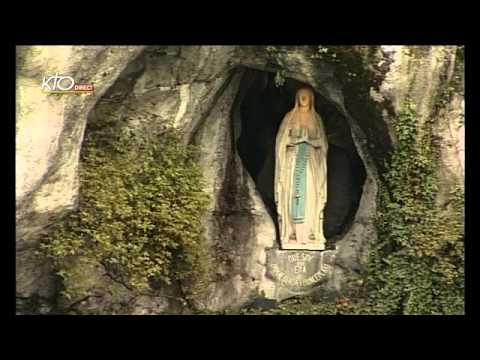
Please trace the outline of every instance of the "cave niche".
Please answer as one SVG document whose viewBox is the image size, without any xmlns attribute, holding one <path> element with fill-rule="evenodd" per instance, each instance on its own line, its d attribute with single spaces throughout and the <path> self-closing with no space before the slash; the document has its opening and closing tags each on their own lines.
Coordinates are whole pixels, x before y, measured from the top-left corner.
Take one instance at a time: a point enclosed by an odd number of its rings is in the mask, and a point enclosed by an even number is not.
<svg viewBox="0 0 480 360">
<path fill-rule="evenodd" d="M 234 120 L 234 133 L 236 149 L 245 167 L 251 176 L 266 207 L 275 224 L 278 240 L 278 221 L 274 201 L 275 140 L 278 129 L 284 116 L 294 105 L 295 94 L 299 87 L 308 85 L 294 79 L 286 78 L 282 86 L 275 83 L 275 73 L 245 68 L 235 106 L 237 114 L 232 116 Z M 348 231 L 351 226 L 357 210 L 366 176 L 365 168 L 353 141 L 350 128 L 346 119 L 331 102 L 315 91 L 315 109 L 323 119 L 329 145 L 327 160 L 327 202 L 325 210 L 324 233 L 327 240 L 327 248 L 333 248 L 335 243 Z"/>
</svg>

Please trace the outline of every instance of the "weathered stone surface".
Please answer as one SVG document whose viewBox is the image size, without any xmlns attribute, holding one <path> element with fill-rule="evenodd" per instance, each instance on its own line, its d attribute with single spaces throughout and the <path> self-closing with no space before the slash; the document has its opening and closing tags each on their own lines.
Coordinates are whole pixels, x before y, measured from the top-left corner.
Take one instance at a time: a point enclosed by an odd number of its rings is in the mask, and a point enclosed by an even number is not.
<svg viewBox="0 0 480 360">
<path fill-rule="evenodd" d="M 53 286 L 45 286 L 45 281 L 52 283 L 48 266 L 29 254 L 35 247 L 42 230 L 64 211 L 74 206 L 78 190 L 77 168 L 80 150 L 87 117 L 96 102 L 116 79 L 126 65 L 142 51 L 143 47 L 120 46 L 116 47 L 100 46 L 35 46 L 17 48 L 18 63 L 16 88 L 17 94 L 16 143 L 16 199 L 17 267 L 17 296 L 28 297 L 37 293 L 53 296 Z M 79 82 L 94 82 L 95 90 L 93 94 L 69 95 L 46 94 L 41 91 L 42 77 L 58 73 L 73 76 Z M 42 277 L 50 278 L 43 281 Z"/>
<path fill-rule="evenodd" d="M 231 79 L 227 87 L 215 104 L 194 138 L 195 143 L 202 145 L 201 163 L 207 180 L 206 190 L 213 195 L 213 200 L 207 220 L 207 236 L 215 253 L 217 264 L 216 276 L 217 280 L 212 286 L 203 306 L 213 310 L 221 310 L 227 307 L 235 307 L 245 303 L 253 293 L 269 290 L 263 289 L 271 284 L 265 278 L 265 247 L 272 246 L 275 232 L 273 224 L 256 190 L 253 181 L 246 171 L 232 143 L 231 122 L 230 114 L 241 79 L 241 73 L 236 73 Z M 233 108 L 234 118 L 238 115 L 237 109 Z"/>
<path fill-rule="evenodd" d="M 438 197 L 440 203 L 444 202 L 449 191 L 458 184 L 463 186 L 464 176 L 465 143 L 464 106 L 464 77 L 463 66 L 458 66 L 461 60 L 456 58 L 458 46 L 383 46 L 392 62 L 389 71 L 378 90 L 381 96 L 392 104 L 396 112 L 400 111 L 404 100 L 408 97 L 415 103 L 421 124 L 431 120 L 434 124 L 434 133 L 439 139 L 441 165 L 438 169 L 440 182 Z M 452 80 L 458 82 L 458 89 L 448 96 L 453 91 Z M 392 120 L 390 116 L 385 116 L 385 120 L 389 125 Z M 448 103 L 442 105 L 446 100 Z"/>
<path fill-rule="evenodd" d="M 456 94 L 450 98 L 448 106 L 438 114 L 435 102 L 453 74 L 456 46 L 408 47 L 404 46 L 352 47 L 349 58 L 356 60 L 346 65 L 359 80 L 342 77 L 338 63 L 315 57 L 317 47 L 286 46 L 269 48 L 258 46 L 164 46 L 136 47 L 65 46 L 61 47 L 19 47 L 17 76 L 16 185 L 17 215 L 17 292 L 20 304 L 36 296 L 43 299 L 55 297 L 58 290 L 48 265 L 33 258 L 33 251 L 45 227 L 74 205 L 78 194 L 77 167 L 86 121 L 124 121 L 127 127 L 141 131 L 160 131 L 168 122 L 185 130 L 185 142 L 194 142 L 203 148 L 202 165 L 207 183 L 207 189 L 213 199 L 206 222 L 210 249 L 216 259 L 216 277 L 204 299 L 198 299 L 199 305 L 211 310 L 242 306 L 254 298 L 283 299 L 293 294 L 278 289 L 278 281 L 267 273 L 267 252 L 277 250 L 274 217 L 257 188 L 256 181 L 268 182 L 268 173 L 254 179 L 239 155 L 238 143 L 242 127 L 241 105 L 249 86 L 239 87 L 243 67 L 272 72 L 283 70 L 285 77 L 310 84 L 323 98 L 321 106 L 333 106 L 339 114 L 325 118 L 333 130 L 328 142 L 343 149 L 347 157 L 357 153 L 366 171 L 358 207 L 345 231 L 337 235 L 328 275 L 314 287 L 329 294 L 339 293 L 346 285 L 346 280 L 358 273 L 367 262 L 369 245 L 377 239 L 373 223 L 378 182 L 384 159 L 396 144 L 391 125 L 407 97 L 413 98 L 423 122 L 438 116 L 437 126 L 442 146 L 440 171 L 444 180 L 439 196 L 440 201 L 456 182 L 463 179 L 464 153 L 463 96 Z M 100 264 L 85 269 L 90 279 L 81 285 L 90 295 L 84 299 L 76 299 L 66 306 L 78 313 L 98 312 L 152 314 L 185 311 L 174 289 L 164 289 L 157 294 L 135 294 L 107 274 Z M 69 74 L 86 82 L 94 82 L 97 90 L 91 95 L 48 95 L 40 93 L 39 86 L 44 75 L 56 71 Z M 345 121 L 348 126 L 334 127 L 340 121 Z M 349 174 L 347 167 L 339 167 L 342 173 Z M 351 132 L 351 140 L 346 136 L 345 131 Z"/>
</svg>

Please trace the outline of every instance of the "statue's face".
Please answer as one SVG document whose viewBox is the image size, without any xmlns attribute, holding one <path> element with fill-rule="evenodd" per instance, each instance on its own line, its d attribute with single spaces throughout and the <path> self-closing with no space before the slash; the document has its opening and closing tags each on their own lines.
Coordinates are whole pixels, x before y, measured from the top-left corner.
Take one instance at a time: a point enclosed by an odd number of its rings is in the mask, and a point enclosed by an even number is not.
<svg viewBox="0 0 480 360">
<path fill-rule="evenodd" d="M 311 101 L 310 94 L 308 90 L 301 89 L 298 94 L 298 97 L 300 106 L 304 107 L 309 106 Z"/>
</svg>

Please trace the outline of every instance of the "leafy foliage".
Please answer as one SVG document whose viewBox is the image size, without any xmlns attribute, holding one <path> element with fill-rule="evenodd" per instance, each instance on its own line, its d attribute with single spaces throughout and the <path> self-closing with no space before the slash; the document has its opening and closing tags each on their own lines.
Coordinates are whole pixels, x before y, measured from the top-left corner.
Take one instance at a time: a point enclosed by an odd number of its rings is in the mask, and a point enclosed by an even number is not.
<svg viewBox="0 0 480 360">
<path fill-rule="evenodd" d="M 285 79 L 285 72 L 282 70 L 278 71 L 277 71 L 275 75 L 274 82 L 276 87 L 280 87 L 284 85 L 286 80 Z"/>
<path fill-rule="evenodd" d="M 456 314 L 463 308 L 464 274 L 463 189 L 459 186 L 451 192 L 449 206 L 445 209 L 440 208 L 436 202 L 436 196 L 438 192 L 438 180 L 436 172 L 438 153 L 432 134 L 427 130 L 420 140 L 417 135 L 416 116 L 413 105 L 408 101 L 403 112 L 394 124 L 394 129 L 397 136 L 398 146 L 387 166 L 384 186 L 380 188 L 377 226 L 379 241 L 378 246 L 372 249 L 369 273 L 364 290 L 367 296 L 365 305 L 369 312 L 375 313 L 430 314 Z"/>
<path fill-rule="evenodd" d="M 319 303 L 314 301 L 309 297 L 301 297 L 286 300 L 280 303 L 277 307 L 270 309 L 254 309 L 256 308 L 242 309 L 239 313 L 243 315 L 313 315 L 317 314 L 328 315 L 333 315 L 337 314 L 337 306 L 333 303 Z"/>
<path fill-rule="evenodd" d="M 207 279 L 209 259 L 206 251 L 202 218 L 209 202 L 209 196 L 203 192 L 202 173 L 196 161 L 198 155 L 196 147 L 182 145 L 179 132 L 170 127 L 159 136 L 147 132 L 114 127 L 109 124 L 98 126 L 93 125 L 83 150 L 80 177 L 81 182 L 78 209 L 53 226 L 48 236 L 41 245 L 42 253 L 54 261 L 59 276 L 65 279 L 73 275 L 69 269 L 69 264 L 75 258 L 91 259 L 103 264 L 107 271 L 133 290 L 149 291 L 156 282 L 168 284 L 174 281 L 180 281 L 187 286 L 186 296 L 193 295 Z M 63 293 L 68 297 L 70 288 Z"/>
<path fill-rule="evenodd" d="M 420 137 L 418 129 L 417 115 L 411 102 L 407 101 L 403 111 L 393 125 L 398 143 L 395 151 L 386 165 L 387 170 L 384 176 L 384 183 L 380 186 L 376 224 L 378 235 L 378 243 L 371 249 L 369 265 L 360 286 L 352 290 L 348 297 L 342 297 L 335 303 L 317 302 L 309 298 L 294 299 L 284 302 L 277 309 L 264 310 L 246 309 L 243 313 L 256 314 L 457 314 L 463 310 L 464 302 L 464 196 L 463 187 L 458 185 L 451 191 L 446 208 L 442 208 L 437 204 L 438 184 L 439 179 L 436 170 L 438 159 L 438 147 L 428 125 Z"/>
</svg>

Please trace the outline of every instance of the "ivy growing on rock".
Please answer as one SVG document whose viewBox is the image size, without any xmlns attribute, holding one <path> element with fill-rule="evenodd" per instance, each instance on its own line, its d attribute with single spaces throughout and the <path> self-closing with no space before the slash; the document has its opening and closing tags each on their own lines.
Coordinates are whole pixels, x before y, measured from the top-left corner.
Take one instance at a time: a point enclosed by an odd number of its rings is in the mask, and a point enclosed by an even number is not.
<svg viewBox="0 0 480 360">
<path fill-rule="evenodd" d="M 80 175 L 80 188 L 78 208 L 53 226 L 41 245 L 41 254 L 52 260 L 60 277 L 65 280 L 75 275 L 72 264 L 79 258 L 101 264 L 110 275 L 131 289 L 139 292 L 152 291 L 156 283 L 167 284 L 178 282 L 184 285 L 186 297 L 195 295 L 196 291 L 204 287 L 207 280 L 209 257 L 206 248 L 202 220 L 209 202 L 209 196 L 203 192 L 203 182 L 201 170 L 197 164 L 198 148 L 183 145 L 180 140 L 181 134 L 173 128 L 167 128 L 160 134 L 155 134 L 144 129 L 138 132 L 125 127 L 121 128 L 105 123 L 100 126 L 92 124 L 83 148 Z M 68 298 L 83 296 L 67 286 L 63 293 Z M 65 285 L 73 282 L 64 280 Z"/>
<path fill-rule="evenodd" d="M 398 143 L 397 148 L 387 165 L 384 184 L 380 187 L 378 216 L 377 220 L 378 244 L 372 249 L 370 266 L 364 289 L 365 301 L 363 305 L 369 313 L 406 314 L 454 314 L 462 311 L 464 298 L 463 188 L 459 185 L 451 191 L 448 207 L 443 210 L 436 201 L 438 190 L 437 165 L 438 161 L 438 147 L 430 129 L 422 133 L 422 138 L 418 139 L 417 116 L 412 103 L 407 101 L 404 110 L 393 124 Z"/>
<path fill-rule="evenodd" d="M 439 147 L 429 125 L 420 135 L 414 103 L 407 100 L 403 110 L 393 124 L 398 143 L 394 152 L 387 162 L 384 183 L 380 185 L 376 223 L 379 241 L 371 248 L 368 268 L 356 287 L 352 287 L 348 292 L 348 297 L 342 296 L 334 303 L 316 301 L 308 297 L 289 300 L 274 309 L 265 310 L 251 309 L 244 309 L 242 313 L 251 314 L 454 314 L 462 313 L 464 308 L 464 196 L 463 187 L 459 184 L 451 190 L 447 204 L 441 207 L 437 202 L 438 180 L 437 168 L 439 153 Z"/>
</svg>

